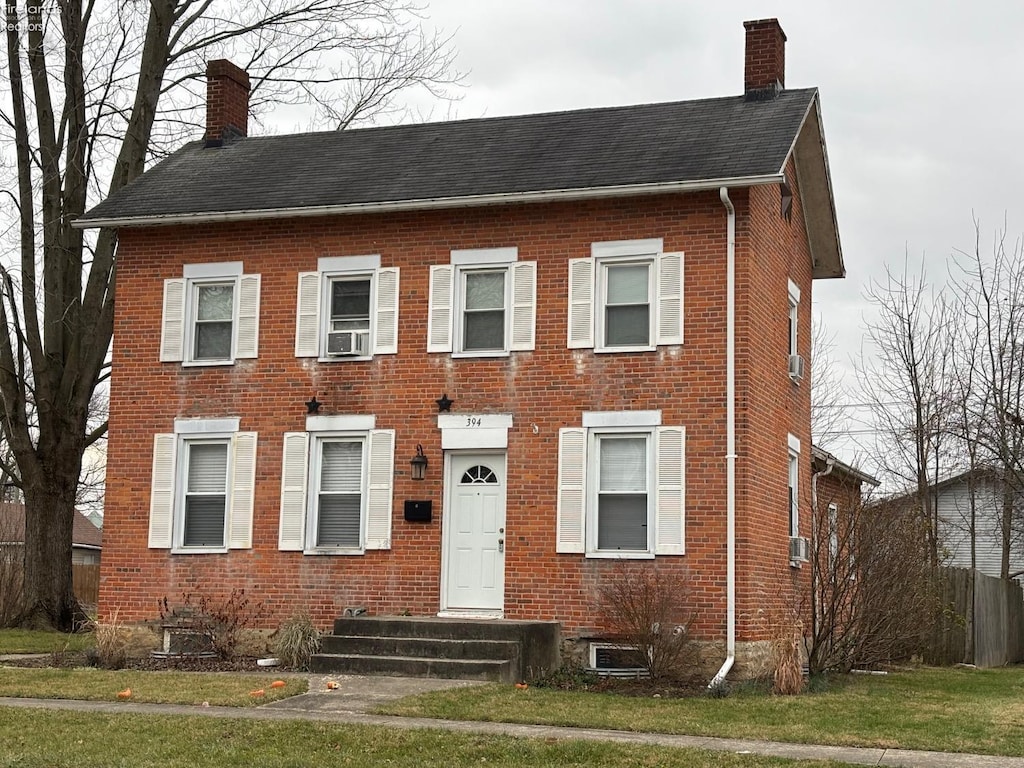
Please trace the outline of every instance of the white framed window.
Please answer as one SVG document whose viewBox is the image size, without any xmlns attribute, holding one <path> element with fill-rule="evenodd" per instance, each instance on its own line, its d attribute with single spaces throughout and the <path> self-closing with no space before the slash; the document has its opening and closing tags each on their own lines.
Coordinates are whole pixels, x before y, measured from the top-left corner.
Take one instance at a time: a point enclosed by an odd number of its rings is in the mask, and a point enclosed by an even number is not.
<svg viewBox="0 0 1024 768">
<path fill-rule="evenodd" d="M 802 358 L 799 354 L 798 339 L 799 306 L 800 302 L 800 288 L 790 279 L 788 285 L 788 319 L 787 323 L 788 333 L 788 371 L 791 378 L 795 382 L 804 376 L 804 363 Z"/>
<path fill-rule="evenodd" d="M 662 238 L 592 243 L 590 258 L 571 259 L 569 264 L 568 348 L 589 348 L 599 352 L 625 352 L 654 350 L 657 346 L 682 344 L 683 338 L 683 253 L 664 253 Z"/>
<path fill-rule="evenodd" d="M 372 358 L 375 354 L 397 354 L 399 268 L 381 268 L 379 255 L 364 256 L 325 257 L 318 260 L 318 271 L 299 273 L 298 279 L 295 353 L 296 357 L 315 357 L 323 361 L 334 361 Z"/>
<path fill-rule="evenodd" d="M 536 262 L 518 260 L 518 251 L 515 247 L 451 251 L 451 263 L 431 266 L 430 277 L 427 352 L 448 352 L 462 357 L 508 356 L 512 351 L 533 350 L 535 345 L 536 299 Z"/>
<path fill-rule="evenodd" d="M 559 437 L 559 489 L 557 523 L 557 551 L 582 553 L 589 557 L 640 558 L 684 553 L 685 431 L 682 427 L 661 426 L 659 411 L 584 413 L 583 427 L 562 428 Z"/>
<path fill-rule="evenodd" d="M 830 502 L 827 506 L 828 542 L 829 564 L 834 568 L 838 561 L 839 549 L 839 517 L 837 504 Z"/>
<path fill-rule="evenodd" d="M 151 488 L 149 547 L 169 549 L 176 553 L 204 553 L 251 548 L 257 433 L 238 431 L 238 418 L 222 419 L 176 419 L 174 434 L 155 434 Z"/>
<path fill-rule="evenodd" d="M 788 503 L 789 533 L 790 537 L 800 537 L 799 526 L 799 478 L 800 440 L 791 434 L 788 437 Z"/>
<path fill-rule="evenodd" d="M 283 448 L 281 508 L 279 538 L 279 549 L 301 551 L 311 555 L 325 554 L 358 555 L 373 549 L 390 549 L 395 431 L 373 429 L 375 419 L 371 416 L 344 416 L 326 417 L 312 416 L 307 419 L 307 432 L 285 433 Z"/>
<path fill-rule="evenodd" d="M 186 365 L 230 365 L 237 359 L 256 358 L 258 346 L 258 324 L 260 304 L 260 275 L 243 275 L 241 261 L 184 266 L 182 278 L 165 279 L 162 318 L 160 360 L 164 362 L 180 362 Z"/>
</svg>

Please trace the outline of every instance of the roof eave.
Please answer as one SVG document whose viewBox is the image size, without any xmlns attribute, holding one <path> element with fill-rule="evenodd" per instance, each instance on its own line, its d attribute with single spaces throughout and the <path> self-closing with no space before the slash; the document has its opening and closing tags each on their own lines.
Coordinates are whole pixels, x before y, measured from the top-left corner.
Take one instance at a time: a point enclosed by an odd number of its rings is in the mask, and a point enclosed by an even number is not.
<svg viewBox="0 0 1024 768">
<path fill-rule="evenodd" d="M 821 116 L 819 96 L 816 90 L 783 166 L 783 171 L 791 156 L 795 161 L 799 183 L 799 188 L 813 264 L 813 277 L 817 279 L 844 278 L 846 273 L 841 248 L 834 196 Z"/>
<path fill-rule="evenodd" d="M 262 219 L 274 219 L 404 211 L 579 200 L 647 195 L 677 192 L 689 192 L 778 184 L 784 181 L 784 173 L 753 176 L 585 188 L 506 193 L 467 196 L 284 208 L 217 211 L 159 215 L 98 218 L 81 218 L 71 223 L 73 227 L 81 229 L 138 227 L 247 221 Z"/>
</svg>

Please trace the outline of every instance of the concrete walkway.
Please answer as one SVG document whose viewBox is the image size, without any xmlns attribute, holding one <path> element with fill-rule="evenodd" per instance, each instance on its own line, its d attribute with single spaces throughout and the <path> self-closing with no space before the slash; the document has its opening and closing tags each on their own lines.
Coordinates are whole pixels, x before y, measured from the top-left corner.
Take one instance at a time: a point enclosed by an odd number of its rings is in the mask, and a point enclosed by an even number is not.
<svg viewBox="0 0 1024 768">
<path fill-rule="evenodd" d="M 217 707 L 46 699 L 0 698 L 0 706 L 105 713 L 126 713 L 199 716 L 225 719 L 238 718 L 272 721 L 301 719 L 347 724 L 373 725 L 406 729 L 443 729 L 465 733 L 490 734 L 526 738 L 594 740 L 643 745 L 654 745 L 772 756 L 801 760 L 826 759 L 855 765 L 894 766 L 919 768 L 1024 768 L 1024 758 L 872 748 L 842 747 L 651 733 L 639 733 L 599 729 L 444 720 L 373 715 L 368 711 L 383 702 L 426 691 L 477 684 L 467 681 L 378 677 L 335 676 L 311 677 L 309 693 L 254 708 Z M 338 689 L 328 690 L 327 681 L 338 682 Z"/>
</svg>

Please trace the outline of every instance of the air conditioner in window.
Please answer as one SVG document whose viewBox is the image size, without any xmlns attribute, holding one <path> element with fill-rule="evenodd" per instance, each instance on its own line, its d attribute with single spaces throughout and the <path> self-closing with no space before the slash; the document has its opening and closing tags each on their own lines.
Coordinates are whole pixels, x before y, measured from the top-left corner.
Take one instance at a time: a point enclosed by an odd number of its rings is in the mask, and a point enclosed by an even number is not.
<svg viewBox="0 0 1024 768">
<path fill-rule="evenodd" d="M 327 355 L 332 356 L 362 356 L 368 354 L 368 333 L 356 331 L 333 331 L 328 333 L 327 346 Z"/>
<path fill-rule="evenodd" d="M 801 355 L 794 354 L 789 356 L 789 364 L 788 368 L 789 372 L 789 376 L 795 380 L 802 379 L 804 376 L 804 360 Z"/>
<path fill-rule="evenodd" d="M 791 563 L 794 564 L 809 561 L 809 540 L 805 537 L 790 537 L 789 542 L 789 555 Z"/>
</svg>

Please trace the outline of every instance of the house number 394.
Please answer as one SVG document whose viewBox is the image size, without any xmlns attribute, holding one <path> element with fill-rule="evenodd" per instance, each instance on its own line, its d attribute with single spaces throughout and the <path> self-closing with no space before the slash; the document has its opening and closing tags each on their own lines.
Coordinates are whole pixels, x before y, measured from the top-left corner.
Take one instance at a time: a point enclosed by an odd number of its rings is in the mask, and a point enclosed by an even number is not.
<svg viewBox="0 0 1024 768">
<path fill-rule="evenodd" d="M 466 427 L 478 427 L 482 426 L 482 418 L 478 416 L 470 416 L 466 418 Z"/>
</svg>

